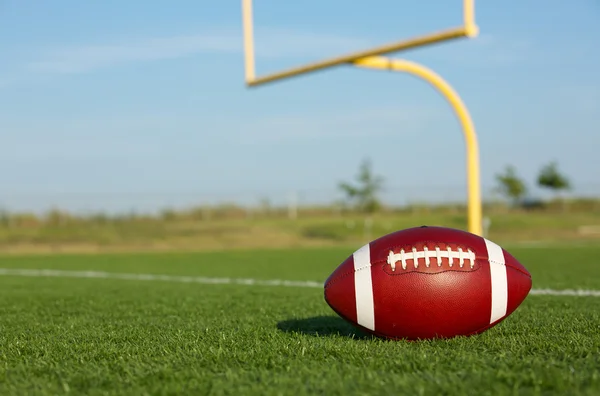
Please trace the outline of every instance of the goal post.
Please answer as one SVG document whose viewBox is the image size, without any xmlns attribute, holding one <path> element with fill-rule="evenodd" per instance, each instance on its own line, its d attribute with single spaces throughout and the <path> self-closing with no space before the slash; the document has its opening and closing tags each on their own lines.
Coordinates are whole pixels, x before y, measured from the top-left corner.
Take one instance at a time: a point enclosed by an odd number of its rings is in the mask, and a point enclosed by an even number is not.
<svg viewBox="0 0 600 396">
<path fill-rule="evenodd" d="M 280 80 L 343 65 L 365 68 L 409 73 L 426 81 L 436 88 L 449 103 L 460 123 L 464 136 L 467 154 L 467 170 L 468 198 L 467 202 L 468 228 L 470 232 L 481 236 L 483 232 L 478 144 L 474 126 L 469 112 L 458 94 L 443 78 L 431 70 L 417 63 L 382 56 L 400 51 L 461 38 L 473 38 L 478 35 L 479 30 L 475 22 L 474 0 L 463 0 L 463 25 L 416 37 L 399 41 L 376 47 L 330 58 L 258 77 L 256 75 L 252 6 L 252 0 L 242 0 L 243 33 L 244 41 L 245 82 L 249 88 Z"/>
<path fill-rule="evenodd" d="M 359 59 L 379 55 L 383 55 L 460 38 L 475 38 L 480 31 L 475 23 L 474 0 L 463 0 L 463 25 L 411 38 L 398 41 L 364 50 L 333 57 L 320 61 L 311 63 L 277 72 L 256 78 L 252 0 L 242 0 L 242 5 L 245 69 L 246 85 L 255 86 L 332 67 L 350 63 Z"/>
</svg>

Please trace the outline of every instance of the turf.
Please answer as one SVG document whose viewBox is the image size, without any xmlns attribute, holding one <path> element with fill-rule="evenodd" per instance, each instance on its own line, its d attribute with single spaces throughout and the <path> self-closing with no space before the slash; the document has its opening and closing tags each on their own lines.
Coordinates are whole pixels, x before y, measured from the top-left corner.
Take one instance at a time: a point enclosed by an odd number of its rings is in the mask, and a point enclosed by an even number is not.
<svg viewBox="0 0 600 396">
<path fill-rule="evenodd" d="M 42 395 L 71 394 L 107 395 L 182 394 L 240 395 L 369 394 L 450 395 L 600 395 L 600 298 L 531 295 L 509 319 L 479 336 L 442 341 L 416 342 L 389 342 L 365 336 L 337 317 L 324 302 L 321 288 L 180 283 L 155 281 L 1 276 L 0 281 L 0 394 Z M 352 250 L 347 248 L 218 252 L 210 253 L 0 257 L 0 267 L 99 271 L 220 277 L 322 281 Z M 600 290 L 600 247 L 584 246 L 575 248 L 512 248 L 508 249 L 532 272 L 534 288 Z"/>
</svg>

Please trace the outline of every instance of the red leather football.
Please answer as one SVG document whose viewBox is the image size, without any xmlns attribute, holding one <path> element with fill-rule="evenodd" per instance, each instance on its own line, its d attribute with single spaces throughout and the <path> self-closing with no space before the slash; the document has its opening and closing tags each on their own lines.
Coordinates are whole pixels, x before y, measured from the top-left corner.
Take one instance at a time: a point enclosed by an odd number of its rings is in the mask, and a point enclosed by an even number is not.
<svg viewBox="0 0 600 396">
<path fill-rule="evenodd" d="M 362 247 L 345 260 L 327 279 L 324 286 L 325 300 L 334 311 L 349 322 L 378 337 L 412 340 L 474 335 L 493 327 L 513 312 L 526 298 L 532 286 L 531 275 L 515 258 L 498 245 L 486 239 L 468 232 L 451 228 L 422 226 L 398 231 L 379 238 Z"/>
</svg>

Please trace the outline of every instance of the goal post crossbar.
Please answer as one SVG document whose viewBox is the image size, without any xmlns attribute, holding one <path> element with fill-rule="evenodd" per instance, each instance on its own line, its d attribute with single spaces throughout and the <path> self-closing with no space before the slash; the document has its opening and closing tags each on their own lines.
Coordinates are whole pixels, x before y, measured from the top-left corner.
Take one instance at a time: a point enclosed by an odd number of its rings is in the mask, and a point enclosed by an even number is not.
<svg viewBox="0 0 600 396">
<path fill-rule="evenodd" d="M 460 38 L 472 38 L 478 36 L 479 30 L 475 22 L 474 0 L 463 0 L 463 25 L 448 29 L 390 43 L 364 50 L 354 52 L 291 68 L 259 77 L 256 76 L 255 52 L 253 25 L 252 0 L 242 0 L 243 31 L 244 43 L 245 78 L 247 86 L 252 87 L 275 81 L 325 69 L 345 64 L 351 64 L 360 59 L 380 55 L 388 54 Z"/>
</svg>

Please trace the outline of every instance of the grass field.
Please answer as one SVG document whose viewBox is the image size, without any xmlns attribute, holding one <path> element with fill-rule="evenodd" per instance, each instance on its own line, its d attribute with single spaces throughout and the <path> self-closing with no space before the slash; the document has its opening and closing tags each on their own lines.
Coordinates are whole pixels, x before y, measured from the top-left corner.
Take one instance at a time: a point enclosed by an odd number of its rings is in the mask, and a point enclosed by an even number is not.
<svg viewBox="0 0 600 396">
<path fill-rule="evenodd" d="M 452 340 L 409 343 L 384 341 L 365 336 L 337 317 L 324 302 L 321 282 L 354 248 L 333 247 L 327 248 L 186 253 L 100 255 L 0 256 L 0 293 L 2 318 L 0 325 L 0 395 L 46 395 L 69 394 L 110 395 L 180 394 L 223 395 L 384 394 L 427 395 L 600 395 L 600 297 L 531 294 L 519 309 L 504 322 L 479 336 Z M 532 272 L 534 289 L 582 289 L 600 291 L 600 245 L 572 247 L 535 247 L 505 246 Z M 311 281 L 307 283 L 261 283 L 259 280 Z M 31 269 L 50 269 L 56 272 L 36 273 Z M 245 284 L 230 279 L 255 279 Z"/>
</svg>

